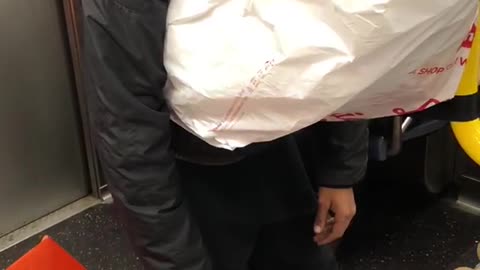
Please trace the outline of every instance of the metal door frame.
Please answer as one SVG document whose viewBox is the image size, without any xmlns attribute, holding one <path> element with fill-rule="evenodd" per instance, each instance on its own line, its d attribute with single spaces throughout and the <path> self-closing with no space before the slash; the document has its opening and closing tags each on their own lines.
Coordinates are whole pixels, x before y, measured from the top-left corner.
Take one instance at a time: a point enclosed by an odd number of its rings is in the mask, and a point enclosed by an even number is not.
<svg viewBox="0 0 480 270">
<path fill-rule="evenodd" d="M 89 174 L 91 181 L 91 187 L 93 195 L 104 200 L 108 195 L 106 184 L 103 183 L 100 171 L 100 165 L 94 141 L 94 137 L 88 112 L 89 112 L 87 99 L 87 95 L 84 82 L 82 59 L 83 59 L 82 50 L 82 46 L 83 42 L 82 37 L 82 10 L 81 1 L 75 0 L 62 0 L 64 9 L 65 17 L 70 48 L 71 58 L 74 74 L 76 91 L 79 105 L 80 115 L 82 123 L 82 130 Z"/>
</svg>

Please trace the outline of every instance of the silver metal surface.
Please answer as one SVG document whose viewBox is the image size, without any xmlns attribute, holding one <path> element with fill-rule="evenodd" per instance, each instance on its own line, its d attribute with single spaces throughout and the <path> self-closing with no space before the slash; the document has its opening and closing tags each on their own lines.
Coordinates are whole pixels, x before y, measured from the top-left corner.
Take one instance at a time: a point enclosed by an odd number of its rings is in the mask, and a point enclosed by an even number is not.
<svg viewBox="0 0 480 270">
<path fill-rule="evenodd" d="M 410 126 L 413 122 L 413 118 L 411 117 L 406 117 L 403 121 L 401 127 L 402 133 L 405 133 L 406 131 Z"/>
<path fill-rule="evenodd" d="M 88 194 L 89 190 L 85 165 L 80 127 L 73 79 L 61 1 L 51 0 L 34 1 L 28 0 L 2 0 L 0 4 L 0 189 L 0 236 L 31 222 Z"/>
<path fill-rule="evenodd" d="M 480 201 L 479 197 L 480 191 L 480 179 L 472 178 L 474 177 L 469 177 L 464 175 L 464 180 L 461 187 L 458 198 L 458 203 L 463 204 L 461 205 L 467 206 L 478 211 L 480 211 Z"/>
<path fill-rule="evenodd" d="M 402 134 L 403 136 L 402 127 L 402 117 L 398 116 L 397 116 L 393 118 L 393 122 L 392 135 L 388 153 L 390 157 L 391 156 L 394 156 L 400 153 L 400 152 L 402 148 Z"/>
</svg>

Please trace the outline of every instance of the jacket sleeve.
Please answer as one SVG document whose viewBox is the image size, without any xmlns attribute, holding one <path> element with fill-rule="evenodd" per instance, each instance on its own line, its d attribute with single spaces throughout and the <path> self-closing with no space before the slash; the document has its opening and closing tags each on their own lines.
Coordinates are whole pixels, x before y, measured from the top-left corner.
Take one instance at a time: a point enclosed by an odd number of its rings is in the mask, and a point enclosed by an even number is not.
<svg viewBox="0 0 480 270">
<path fill-rule="evenodd" d="M 162 90 L 166 81 L 166 73 L 163 66 L 163 46 L 165 31 L 167 5 L 166 1 L 154 0 L 83 0 L 84 44 L 86 80 L 89 98 L 90 114 L 96 134 L 96 141 L 103 173 L 136 252 L 143 262 L 146 269 L 153 270 L 210 270 L 208 258 L 203 246 L 199 232 L 193 221 L 183 200 L 179 185 L 179 178 L 175 165 L 175 159 L 170 146 L 171 136 L 169 115 Z"/>
<path fill-rule="evenodd" d="M 314 144 L 314 165 L 315 163 L 314 181 L 316 185 L 321 187 L 342 188 L 351 187 L 362 179 L 366 172 L 368 160 L 368 142 L 369 138 L 368 121 L 354 121 L 350 122 L 323 122 L 317 123 L 313 128 Z"/>
</svg>

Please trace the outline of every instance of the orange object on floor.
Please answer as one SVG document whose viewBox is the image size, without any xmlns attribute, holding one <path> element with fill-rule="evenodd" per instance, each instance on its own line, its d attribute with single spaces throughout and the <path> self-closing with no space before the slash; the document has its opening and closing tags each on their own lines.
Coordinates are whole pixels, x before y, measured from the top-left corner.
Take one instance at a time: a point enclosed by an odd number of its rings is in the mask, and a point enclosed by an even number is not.
<svg viewBox="0 0 480 270">
<path fill-rule="evenodd" d="M 42 241 L 35 247 L 23 256 L 16 262 L 6 270 L 87 270 L 61 247 L 54 241 L 50 238 L 44 237 Z"/>
</svg>

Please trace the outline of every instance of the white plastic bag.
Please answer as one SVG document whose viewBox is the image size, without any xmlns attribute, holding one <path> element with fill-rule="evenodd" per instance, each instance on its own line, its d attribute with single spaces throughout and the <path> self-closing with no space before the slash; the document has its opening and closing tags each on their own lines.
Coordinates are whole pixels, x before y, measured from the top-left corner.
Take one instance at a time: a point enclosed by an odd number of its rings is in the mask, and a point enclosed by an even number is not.
<svg viewBox="0 0 480 270">
<path fill-rule="evenodd" d="M 339 121 L 389 116 L 423 109 L 453 97 L 465 64 L 473 37 L 471 30 L 477 11 L 477 0 L 170 0 L 165 60 L 170 82 L 166 90 L 174 121 L 214 146 L 230 149 L 244 146 L 254 142 L 269 141 L 291 133 L 322 120 L 327 121 Z"/>
</svg>

